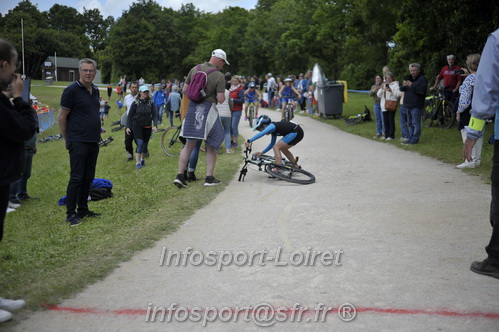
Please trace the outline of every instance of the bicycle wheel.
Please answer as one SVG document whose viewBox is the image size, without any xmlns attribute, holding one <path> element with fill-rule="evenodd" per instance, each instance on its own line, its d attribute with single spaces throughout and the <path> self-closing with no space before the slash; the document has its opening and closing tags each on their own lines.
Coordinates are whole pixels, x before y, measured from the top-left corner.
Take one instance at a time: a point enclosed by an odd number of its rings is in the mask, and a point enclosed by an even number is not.
<svg viewBox="0 0 499 332">
<path fill-rule="evenodd" d="M 448 129 L 452 127 L 454 123 L 455 119 L 455 114 L 453 111 L 454 106 L 452 102 L 447 102 L 444 104 L 442 104 L 443 109 L 441 113 L 439 113 L 441 117 L 440 116 L 439 122 L 439 126 L 444 129 Z"/>
<path fill-rule="evenodd" d="M 285 117 L 285 121 L 291 121 L 292 117 L 292 106 L 288 104 L 287 106 L 286 104 Z"/>
<path fill-rule="evenodd" d="M 432 126 L 433 122 L 434 115 L 433 111 L 433 100 L 426 100 L 425 103 L 425 108 L 423 109 L 422 116 L 422 122 L 424 127 L 428 128 Z"/>
<path fill-rule="evenodd" d="M 355 117 L 350 117 L 345 119 L 345 123 L 348 125 L 354 125 L 359 123 L 362 122 L 362 118 L 357 116 L 353 116 Z"/>
<path fill-rule="evenodd" d="M 162 135 L 161 144 L 162 149 L 166 155 L 171 156 L 178 156 L 184 145 L 181 138 L 179 137 L 180 131 L 180 127 L 174 126 L 167 128 L 166 130 Z"/>
<path fill-rule="evenodd" d="M 300 168 L 293 168 L 275 164 L 266 164 L 265 171 L 272 176 L 292 183 L 303 184 L 310 184 L 315 182 L 315 176 L 308 172 Z"/>
<path fill-rule="evenodd" d="M 250 128 L 253 128 L 254 112 L 254 106 L 252 105 L 250 105 L 248 111 L 248 120 Z"/>
</svg>

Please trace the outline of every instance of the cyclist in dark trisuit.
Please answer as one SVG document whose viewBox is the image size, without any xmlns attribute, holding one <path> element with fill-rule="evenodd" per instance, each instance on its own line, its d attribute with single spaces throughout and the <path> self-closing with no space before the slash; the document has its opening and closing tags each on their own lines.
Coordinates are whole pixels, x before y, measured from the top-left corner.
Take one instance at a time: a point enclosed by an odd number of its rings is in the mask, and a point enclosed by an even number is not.
<svg viewBox="0 0 499 332">
<path fill-rule="evenodd" d="M 270 144 L 261 152 L 257 152 L 253 155 L 259 156 L 265 153 L 271 149 L 273 149 L 275 157 L 276 164 L 282 164 L 282 159 L 281 152 L 286 156 L 293 165 L 293 166 L 298 167 L 295 159 L 293 155 L 289 150 L 303 139 L 304 133 L 301 127 L 295 123 L 282 121 L 278 122 L 272 122 L 270 118 L 266 115 L 261 115 L 257 120 L 254 130 L 258 130 L 260 132 L 246 141 L 245 145 L 247 149 L 250 144 L 265 135 L 272 135 Z M 277 136 L 284 136 L 280 141 L 276 143 Z"/>
</svg>

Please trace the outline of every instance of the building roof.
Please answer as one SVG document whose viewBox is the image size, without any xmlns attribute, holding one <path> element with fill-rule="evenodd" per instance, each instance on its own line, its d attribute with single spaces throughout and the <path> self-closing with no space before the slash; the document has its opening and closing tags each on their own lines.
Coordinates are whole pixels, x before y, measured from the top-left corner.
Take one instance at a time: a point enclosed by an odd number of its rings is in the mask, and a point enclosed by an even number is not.
<svg viewBox="0 0 499 332">
<path fill-rule="evenodd" d="M 53 64 L 55 64 L 55 60 L 57 60 L 57 64 L 58 67 L 69 68 L 78 68 L 79 66 L 79 59 L 77 58 L 61 57 L 57 57 L 57 59 L 53 56 L 49 56 L 45 61 L 49 61 Z"/>
</svg>

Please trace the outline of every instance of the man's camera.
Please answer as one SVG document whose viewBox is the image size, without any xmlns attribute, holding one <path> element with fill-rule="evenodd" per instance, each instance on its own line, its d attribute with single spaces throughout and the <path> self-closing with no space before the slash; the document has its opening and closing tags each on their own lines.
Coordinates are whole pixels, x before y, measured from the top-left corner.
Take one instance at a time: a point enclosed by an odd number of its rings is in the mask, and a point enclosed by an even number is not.
<svg viewBox="0 0 499 332">
<path fill-rule="evenodd" d="M 454 73 L 456 75 L 463 75 L 465 73 L 464 70 L 460 69 L 459 70 L 455 70 Z"/>
</svg>

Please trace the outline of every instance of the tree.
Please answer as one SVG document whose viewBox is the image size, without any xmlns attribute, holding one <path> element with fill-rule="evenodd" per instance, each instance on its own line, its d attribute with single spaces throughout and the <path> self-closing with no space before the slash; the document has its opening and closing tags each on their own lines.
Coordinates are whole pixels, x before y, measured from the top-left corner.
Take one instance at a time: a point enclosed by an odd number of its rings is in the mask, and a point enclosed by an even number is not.
<svg viewBox="0 0 499 332">
<path fill-rule="evenodd" d="M 95 52 L 103 49 L 107 46 L 108 42 L 108 37 L 110 29 L 114 23 L 114 19 L 111 15 L 106 19 L 103 18 L 98 9 L 93 9 L 87 10 L 85 7 L 83 10 L 83 19 L 86 35 L 90 39 L 91 43 L 91 47 Z"/>
<path fill-rule="evenodd" d="M 458 63 L 463 65 L 467 55 L 471 53 L 481 53 L 488 34 L 494 31 L 499 25 L 499 8 L 496 1 L 490 0 L 477 1 L 469 0 L 443 0 L 429 3 L 424 1 L 406 0 L 401 2 L 400 14 L 397 19 L 397 31 L 394 37 L 394 48 L 390 52 L 390 63 L 397 73 L 401 76 L 408 71 L 407 66 L 412 62 L 417 62 L 421 64 L 427 78 L 432 79 L 437 76 L 439 71 L 446 63 L 445 55 L 452 54 L 457 56 Z"/>
<path fill-rule="evenodd" d="M 124 12 L 122 16 L 113 27 L 110 32 L 110 41 L 108 46 L 111 59 L 113 66 L 113 72 L 114 78 L 125 74 L 134 79 L 144 77 L 150 81 L 159 81 L 166 72 L 167 74 L 170 64 L 178 59 L 174 56 L 177 45 L 175 45 L 175 32 L 172 26 L 166 23 L 173 21 L 173 15 L 172 11 L 161 8 L 157 3 L 151 0 L 142 0 L 131 5 L 130 9 Z"/>
<path fill-rule="evenodd" d="M 69 31 L 77 35 L 81 35 L 85 33 L 84 17 L 74 8 L 58 4 L 54 4 L 49 10 L 46 14 L 48 23 L 50 28 L 59 31 Z"/>
</svg>

